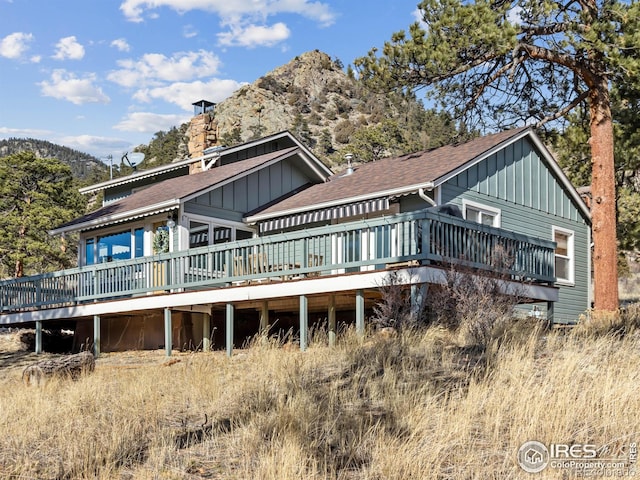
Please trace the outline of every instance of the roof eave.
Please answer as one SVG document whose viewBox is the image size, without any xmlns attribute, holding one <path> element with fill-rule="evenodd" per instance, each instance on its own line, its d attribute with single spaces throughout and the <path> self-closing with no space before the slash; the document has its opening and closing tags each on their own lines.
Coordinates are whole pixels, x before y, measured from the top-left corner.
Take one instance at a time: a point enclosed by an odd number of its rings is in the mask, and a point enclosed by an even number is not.
<svg viewBox="0 0 640 480">
<path fill-rule="evenodd" d="M 323 163 L 289 131 L 286 130 L 275 134 L 218 151 L 198 157 L 190 158 L 173 163 L 134 173 L 124 177 L 117 178 L 79 189 L 81 194 L 88 194 L 103 190 L 110 187 L 121 185 L 133 182 L 159 174 L 176 170 L 192 164 L 213 158 L 227 155 L 253 146 L 262 144 L 283 137 L 290 137 L 294 142 L 307 156 L 310 162 L 314 164 L 314 168 L 322 178 L 326 178 L 334 173 Z"/>
<path fill-rule="evenodd" d="M 382 197 L 388 197 L 404 195 L 414 192 L 417 192 L 420 188 L 424 188 L 428 190 L 435 188 L 434 182 L 428 181 L 423 183 L 382 191 L 372 192 L 362 195 L 351 197 L 338 199 L 309 206 L 300 207 L 262 215 L 258 213 L 244 219 L 246 223 L 251 224 L 272 219 L 301 213 L 306 211 L 310 211 L 333 207 L 339 205 L 364 201 Z"/>
<path fill-rule="evenodd" d="M 56 235 L 96 228 L 116 223 L 120 223 L 137 218 L 157 214 L 180 207 L 181 203 L 180 199 L 172 199 L 167 201 L 152 205 L 128 211 L 113 215 L 106 215 L 84 222 L 53 229 L 49 231 L 49 235 Z"/>
</svg>

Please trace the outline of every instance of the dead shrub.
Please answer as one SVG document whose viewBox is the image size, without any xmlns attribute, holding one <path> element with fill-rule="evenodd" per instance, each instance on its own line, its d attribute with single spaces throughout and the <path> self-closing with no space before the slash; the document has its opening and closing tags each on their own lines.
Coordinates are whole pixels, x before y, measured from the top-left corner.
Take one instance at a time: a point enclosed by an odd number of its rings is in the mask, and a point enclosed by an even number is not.
<svg viewBox="0 0 640 480">
<path fill-rule="evenodd" d="M 522 289 L 513 286 L 507 274 L 496 272 L 479 272 L 459 266 L 453 265 L 444 272 L 444 284 L 430 287 L 426 300 L 426 308 L 431 322 L 443 325 L 451 329 L 456 329 L 466 337 L 468 343 L 485 348 L 503 324 L 512 320 L 514 316 L 514 308 L 522 298 Z"/>
<path fill-rule="evenodd" d="M 398 272 L 391 272 L 379 289 L 381 293 L 381 299 L 373 308 L 374 314 L 371 319 L 372 324 L 376 330 L 380 330 L 390 327 L 400 332 L 409 329 L 417 327 L 426 323 L 424 303 L 424 295 L 415 295 L 412 300 L 412 288 L 416 294 L 421 287 L 412 287 L 402 284 L 398 276 Z"/>
</svg>

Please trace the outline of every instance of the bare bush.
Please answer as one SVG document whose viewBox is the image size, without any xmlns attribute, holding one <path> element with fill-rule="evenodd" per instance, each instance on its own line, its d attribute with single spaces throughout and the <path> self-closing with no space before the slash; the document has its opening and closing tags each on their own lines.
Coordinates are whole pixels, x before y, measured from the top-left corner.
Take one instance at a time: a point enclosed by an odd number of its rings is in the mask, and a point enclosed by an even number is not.
<svg viewBox="0 0 640 480">
<path fill-rule="evenodd" d="M 373 308 L 374 314 L 371 321 L 376 329 L 391 327 L 399 331 L 409 328 L 415 327 L 425 323 L 425 313 L 424 303 L 421 295 L 415 295 L 412 300 L 411 287 L 401 283 L 397 272 L 391 272 L 379 289 L 381 293 L 381 299 Z M 419 287 L 413 287 L 415 292 Z"/>
<path fill-rule="evenodd" d="M 452 266 L 445 271 L 443 284 L 430 287 L 429 294 L 426 299 L 426 306 L 431 322 L 445 326 L 451 329 L 457 329 L 465 335 L 470 343 L 484 348 L 493 337 L 495 330 L 503 323 L 512 319 L 514 315 L 514 308 L 522 299 L 522 288 L 514 287 L 507 275 L 493 272 L 490 276 L 485 272 L 478 272 L 458 266 Z"/>
</svg>

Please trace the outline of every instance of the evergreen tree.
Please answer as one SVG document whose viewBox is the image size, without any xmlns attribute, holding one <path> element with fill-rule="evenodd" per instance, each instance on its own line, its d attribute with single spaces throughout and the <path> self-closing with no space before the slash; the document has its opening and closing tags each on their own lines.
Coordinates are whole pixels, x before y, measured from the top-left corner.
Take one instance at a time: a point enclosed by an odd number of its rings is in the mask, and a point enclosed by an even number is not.
<svg viewBox="0 0 640 480">
<path fill-rule="evenodd" d="M 579 105 L 587 103 L 589 110 L 592 183 L 592 216 L 594 248 L 594 297 L 596 310 L 615 311 L 618 307 L 616 256 L 615 193 L 613 130 L 609 85 L 612 81 L 618 84 L 637 82 L 640 10 L 640 4 L 615 0 L 589 0 L 578 2 L 567 0 L 524 0 L 520 1 L 486 0 L 424 0 L 418 4 L 425 24 L 414 23 L 410 28 L 410 37 L 403 31 L 394 34 L 380 55 L 374 48 L 367 56 L 356 61 L 362 77 L 369 85 L 379 88 L 406 90 L 432 85 L 434 95 L 457 114 L 479 125 L 504 127 L 525 122 L 542 125 L 562 117 Z"/>
<path fill-rule="evenodd" d="M 48 231 L 52 228 L 76 217 L 84 212 L 85 199 L 78 191 L 73 179 L 71 168 L 58 160 L 37 158 L 32 152 L 21 152 L 0 159 L 0 210 L 3 214 L 0 218 L 0 263 L 7 274 L 20 277 L 26 274 L 39 273 L 69 267 L 76 261 L 75 242 L 68 242 L 63 238 L 49 236 Z"/>
<path fill-rule="evenodd" d="M 629 85 L 612 87 L 612 108 L 614 120 L 614 146 L 617 211 L 617 227 L 619 247 L 623 250 L 640 250 L 640 215 L 638 215 L 640 204 L 640 92 Z M 584 108 L 579 108 L 568 117 L 568 124 L 561 133 L 553 130 L 548 136 L 547 142 L 552 145 L 559 163 L 575 186 L 588 186 L 591 182 L 589 136 L 589 111 Z"/>
</svg>

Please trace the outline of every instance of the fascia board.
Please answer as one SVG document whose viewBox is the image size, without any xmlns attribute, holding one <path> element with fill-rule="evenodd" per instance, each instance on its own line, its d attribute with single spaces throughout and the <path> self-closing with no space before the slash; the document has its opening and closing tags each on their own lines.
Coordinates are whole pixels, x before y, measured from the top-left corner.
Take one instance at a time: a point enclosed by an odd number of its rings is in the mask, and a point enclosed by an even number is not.
<svg viewBox="0 0 640 480">
<path fill-rule="evenodd" d="M 146 216 L 179 207 L 180 205 L 180 199 L 172 199 L 160 203 L 123 212 L 113 215 L 108 215 L 85 222 L 54 229 L 49 231 L 50 236 L 69 232 L 79 231 L 102 226 L 108 224 L 122 222 L 137 217 Z"/>
<path fill-rule="evenodd" d="M 351 197 L 347 197 L 327 202 L 319 203 L 312 206 L 306 206 L 262 215 L 258 214 L 245 218 L 245 222 L 250 224 L 274 218 L 282 217 L 310 211 L 328 208 L 349 203 L 355 203 L 381 197 L 387 197 L 403 195 L 418 191 L 419 188 L 433 189 L 435 185 L 431 182 L 422 182 L 424 183 L 392 189 L 367 193 L 367 194 Z"/>
</svg>

